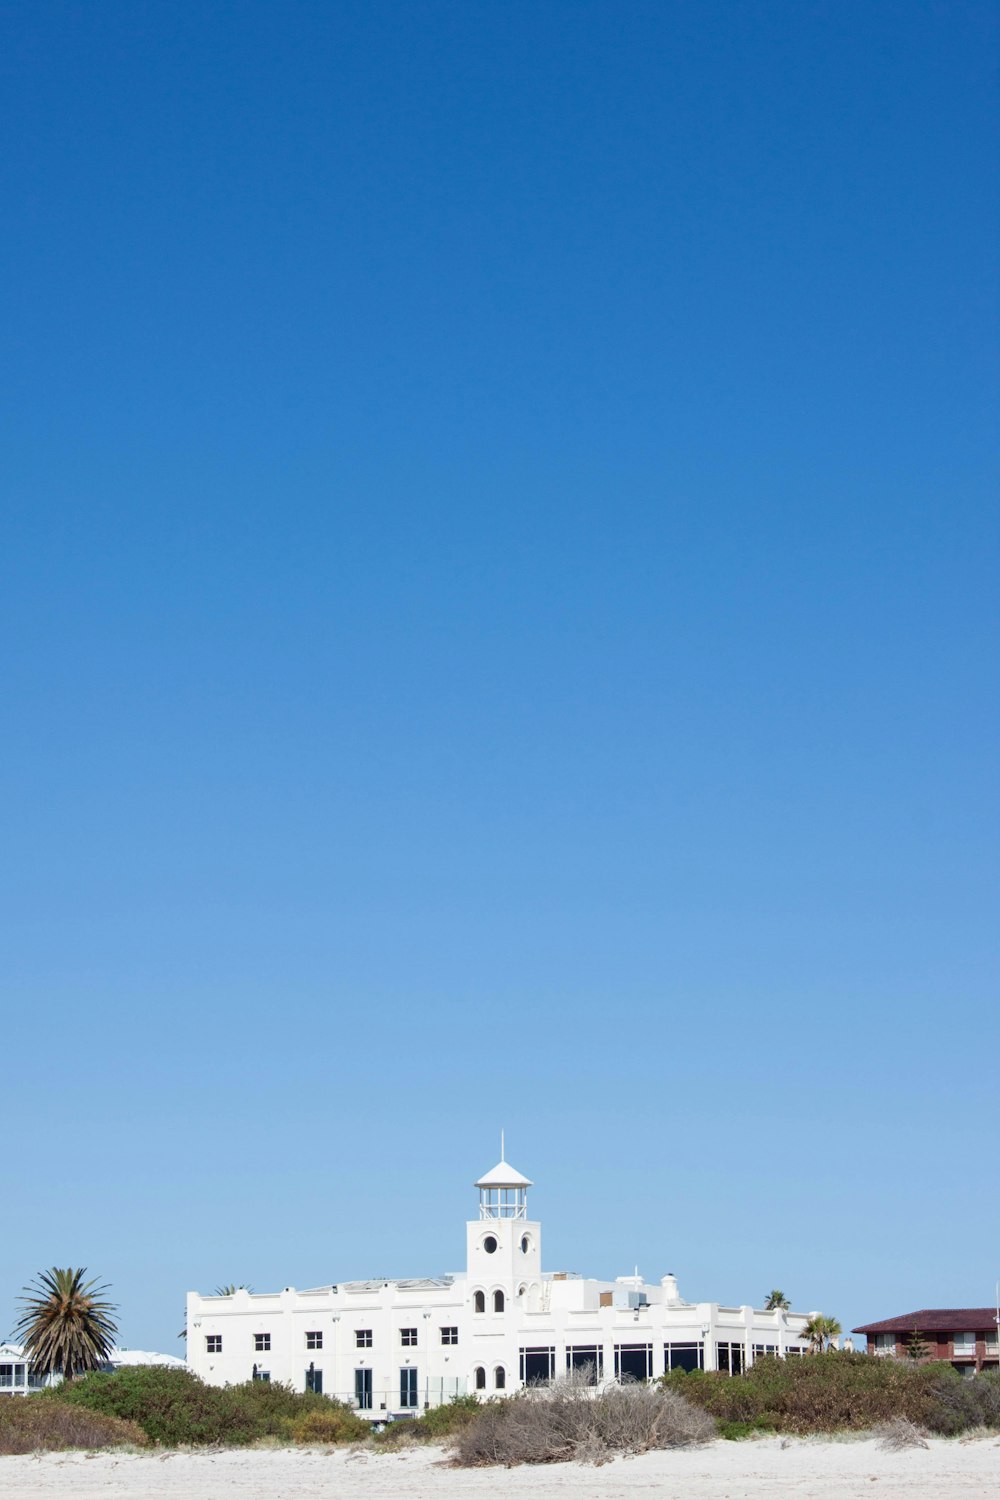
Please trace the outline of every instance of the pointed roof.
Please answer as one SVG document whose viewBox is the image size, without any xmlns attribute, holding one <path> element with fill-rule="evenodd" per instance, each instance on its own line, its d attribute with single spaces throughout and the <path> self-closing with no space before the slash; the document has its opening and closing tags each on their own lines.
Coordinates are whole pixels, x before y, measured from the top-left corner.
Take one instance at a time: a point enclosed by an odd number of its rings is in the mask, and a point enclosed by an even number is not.
<svg viewBox="0 0 1000 1500">
<path fill-rule="evenodd" d="M 510 1187 L 525 1187 L 533 1186 L 532 1182 L 505 1161 L 502 1160 L 474 1184 L 477 1188 Z"/>
</svg>

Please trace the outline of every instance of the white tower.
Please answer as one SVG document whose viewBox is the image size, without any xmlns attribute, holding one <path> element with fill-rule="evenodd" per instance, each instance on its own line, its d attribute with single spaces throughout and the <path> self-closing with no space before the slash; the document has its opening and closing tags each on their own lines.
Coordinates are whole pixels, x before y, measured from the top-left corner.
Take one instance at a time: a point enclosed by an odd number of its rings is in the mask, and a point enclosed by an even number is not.
<svg viewBox="0 0 1000 1500">
<path fill-rule="evenodd" d="M 469 1295 L 473 1314 L 500 1315 L 519 1302 L 524 1306 L 538 1298 L 541 1288 L 541 1225 L 527 1217 L 527 1189 L 534 1184 L 502 1158 L 499 1163 L 475 1183 L 479 1191 L 479 1218 L 467 1223 L 467 1267 Z"/>
</svg>

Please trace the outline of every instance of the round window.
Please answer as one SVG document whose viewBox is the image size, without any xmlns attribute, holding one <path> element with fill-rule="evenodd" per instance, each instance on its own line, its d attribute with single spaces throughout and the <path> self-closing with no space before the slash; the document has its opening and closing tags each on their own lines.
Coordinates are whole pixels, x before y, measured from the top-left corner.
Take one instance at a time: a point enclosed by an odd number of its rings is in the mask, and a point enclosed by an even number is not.
<svg viewBox="0 0 1000 1500">
<path fill-rule="evenodd" d="M 531 1244 L 530 1239 L 528 1235 L 522 1236 L 520 1247 L 523 1254 L 527 1254 L 529 1252 Z"/>
<path fill-rule="evenodd" d="M 483 1242 L 483 1247 L 486 1252 L 490 1254 L 495 1253 L 498 1247 L 497 1239 L 493 1235 L 488 1235 Z"/>
</svg>

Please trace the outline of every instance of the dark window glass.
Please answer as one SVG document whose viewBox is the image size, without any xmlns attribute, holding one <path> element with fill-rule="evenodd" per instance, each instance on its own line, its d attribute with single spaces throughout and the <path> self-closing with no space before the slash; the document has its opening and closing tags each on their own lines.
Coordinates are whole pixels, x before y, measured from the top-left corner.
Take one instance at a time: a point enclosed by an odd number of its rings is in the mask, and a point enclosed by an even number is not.
<svg viewBox="0 0 1000 1500">
<path fill-rule="evenodd" d="M 566 1360 L 567 1372 L 575 1373 L 579 1377 L 585 1378 L 587 1384 L 595 1385 L 603 1373 L 603 1353 L 599 1346 L 575 1346 L 567 1349 Z"/>
<path fill-rule="evenodd" d="M 630 1381 L 643 1382 L 649 1379 L 652 1374 L 652 1345 L 616 1345 L 615 1350 L 615 1376 L 622 1381 Z"/>
<path fill-rule="evenodd" d="M 555 1351 L 553 1347 L 541 1348 L 521 1348 L 520 1353 L 520 1373 L 522 1382 L 527 1385 L 549 1384 L 554 1376 L 554 1365 Z"/>
<path fill-rule="evenodd" d="M 680 1369 L 686 1371 L 691 1371 L 701 1368 L 702 1362 L 702 1350 L 701 1345 L 693 1344 L 676 1344 L 668 1345 L 665 1352 L 665 1370 Z"/>
</svg>

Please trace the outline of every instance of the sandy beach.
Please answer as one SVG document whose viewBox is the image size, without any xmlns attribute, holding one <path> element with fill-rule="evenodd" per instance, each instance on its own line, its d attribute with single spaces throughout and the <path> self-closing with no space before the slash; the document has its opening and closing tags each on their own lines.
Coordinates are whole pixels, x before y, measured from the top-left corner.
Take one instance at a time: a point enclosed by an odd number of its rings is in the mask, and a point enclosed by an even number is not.
<svg viewBox="0 0 1000 1500">
<path fill-rule="evenodd" d="M 247 1450 L 149 1455 L 65 1454 L 0 1458 L 0 1494 L 7 1500 L 113 1500 L 329 1500 L 394 1500 L 402 1495 L 418 1500 L 482 1500 L 497 1495 L 526 1495 L 541 1500 L 619 1500 L 644 1495 L 663 1500 L 769 1500 L 773 1497 L 826 1500 L 876 1495 L 928 1500 L 956 1497 L 1000 1497 L 1000 1439 L 990 1437 L 966 1442 L 933 1440 L 928 1448 L 886 1454 L 870 1439 L 837 1442 L 764 1440 L 740 1443 L 719 1442 L 706 1449 L 656 1453 L 595 1467 L 567 1464 L 536 1468 L 461 1470 L 448 1467 L 440 1449 L 418 1449 L 390 1454 L 337 1450 Z"/>
</svg>

